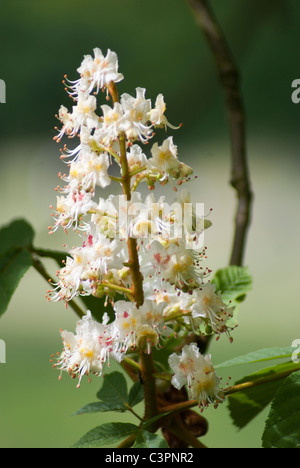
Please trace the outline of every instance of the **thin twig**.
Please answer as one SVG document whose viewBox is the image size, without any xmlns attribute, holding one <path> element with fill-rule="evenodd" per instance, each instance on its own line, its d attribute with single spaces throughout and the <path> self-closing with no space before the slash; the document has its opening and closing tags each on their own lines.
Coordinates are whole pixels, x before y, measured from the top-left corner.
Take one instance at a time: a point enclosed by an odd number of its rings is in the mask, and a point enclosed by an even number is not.
<svg viewBox="0 0 300 468">
<path fill-rule="evenodd" d="M 225 390 L 224 389 L 224 394 L 227 396 L 243 391 L 262 385 L 277 381 L 286 379 L 288 377 L 292 374 L 299 371 L 300 370 L 300 366 L 295 366 L 295 368 L 275 374 L 272 374 L 261 379 L 248 382 L 243 382 L 245 383 L 238 384 Z"/>
<path fill-rule="evenodd" d="M 230 130 L 232 153 L 232 169 L 231 184 L 236 189 L 238 197 L 238 206 L 235 224 L 235 231 L 230 263 L 232 265 L 242 266 L 245 253 L 246 241 L 251 215 L 252 192 L 251 192 L 249 171 L 247 158 L 246 137 L 246 122 L 244 105 L 242 95 L 240 88 L 240 76 L 227 41 L 225 36 L 207 0 L 187 0 L 193 11 L 197 22 L 203 31 L 214 56 L 221 84 L 225 94 L 226 108 Z"/>
</svg>

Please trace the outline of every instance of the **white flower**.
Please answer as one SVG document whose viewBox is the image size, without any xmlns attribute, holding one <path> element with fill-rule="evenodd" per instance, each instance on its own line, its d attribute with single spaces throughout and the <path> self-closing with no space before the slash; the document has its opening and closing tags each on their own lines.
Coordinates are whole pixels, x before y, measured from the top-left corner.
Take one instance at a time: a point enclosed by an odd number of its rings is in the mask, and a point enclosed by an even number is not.
<svg viewBox="0 0 300 468">
<path fill-rule="evenodd" d="M 149 161 L 149 165 L 155 170 L 157 170 L 163 174 L 168 174 L 178 167 L 179 162 L 177 156 L 178 153 L 177 148 L 173 141 L 173 137 L 167 138 L 160 147 L 156 142 L 152 147 L 151 151 L 153 156 Z"/>
<path fill-rule="evenodd" d="M 186 385 L 191 385 L 193 377 L 196 372 L 197 368 L 197 361 L 200 356 L 200 352 L 198 348 L 196 343 L 192 343 L 192 344 L 184 346 L 182 350 L 181 357 L 174 352 L 169 358 L 169 364 L 171 369 L 174 373 L 172 380 L 172 385 L 179 390 Z"/>
<path fill-rule="evenodd" d="M 75 137 L 78 133 L 81 130 L 85 127 L 90 130 L 96 128 L 99 122 L 99 118 L 96 114 L 95 111 L 97 107 L 97 101 L 95 96 L 91 96 L 85 92 L 79 91 L 77 101 L 77 105 L 73 107 L 71 115 L 64 106 L 60 107 L 58 118 L 62 121 L 63 126 L 59 134 L 53 139 L 60 143 L 62 138 L 65 134 L 69 137 Z"/>
<path fill-rule="evenodd" d="M 148 116 L 151 109 L 151 100 L 145 98 L 146 89 L 142 88 L 136 88 L 136 96 L 135 98 L 130 95 L 126 93 L 122 95 L 120 100 L 124 114 L 124 121 L 122 130 L 125 131 L 126 135 L 129 140 L 134 140 L 139 139 L 144 143 L 152 136 L 152 132 L 151 128 L 147 124 L 148 120 Z"/>
<path fill-rule="evenodd" d="M 94 113 L 97 108 L 97 101 L 95 96 L 92 96 L 84 92 L 79 92 L 78 96 L 77 105 L 73 107 L 73 111 L 71 117 L 74 123 L 74 132 L 77 133 L 84 125 L 89 129 L 93 129 L 97 127 L 99 121 L 99 117 Z"/>
<path fill-rule="evenodd" d="M 122 351 L 126 353 L 129 348 L 143 347 L 146 346 L 147 353 L 151 353 L 152 346 L 157 346 L 161 335 L 165 336 L 171 334 L 172 330 L 165 326 L 163 319 L 163 312 L 164 304 L 157 305 L 150 301 L 146 300 L 142 306 L 138 309 L 135 304 L 124 301 L 119 301 L 115 303 L 114 308 L 116 312 L 116 318 L 114 325 L 116 328 Z"/>
<path fill-rule="evenodd" d="M 68 110 L 65 106 L 61 106 L 57 117 L 62 122 L 63 126 L 61 130 L 58 135 L 53 139 L 59 143 L 60 142 L 62 138 L 65 134 L 71 136 L 73 135 L 74 126 L 74 122 L 73 121 L 72 116 L 68 111 Z"/>
<path fill-rule="evenodd" d="M 190 398 L 198 400 L 200 406 L 208 406 L 209 403 L 222 400 L 223 398 L 220 387 L 220 380 L 217 376 L 211 361 L 211 355 L 202 356 L 195 342 L 190 344 L 183 347 L 182 352 L 180 356 L 175 353 L 169 357 L 169 365 L 174 374 L 172 378 L 172 383 L 174 387 L 180 390 L 183 386 L 187 385 Z"/>
<path fill-rule="evenodd" d="M 107 200 L 100 198 L 98 204 L 95 208 L 95 213 L 91 217 L 91 223 L 97 234 L 102 234 L 112 239 L 117 237 L 118 219 L 118 211 L 112 201 L 113 196 L 110 196 Z"/>
<path fill-rule="evenodd" d="M 192 317 L 195 322 L 199 324 L 199 319 L 209 324 L 214 332 L 217 333 L 228 332 L 226 324 L 227 321 L 232 318 L 234 307 L 228 307 L 222 300 L 221 292 L 216 293 L 216 286 L 211 283 L 202 284 L 200 288 L 193 291 L 193 304 L 190 309 L 192 313 Z"/>
<path fill-rule="evenodd" d="M 142 171 L 146 171 L 148 167 L 148 162 L 147 158 L 143 152 L 139 145 L 134 144 L 130 148 L 129 152 L 127 152 L 127 156 L 128 166 L 130 173 L 137 173 L 137 175 L 131 177 L 131 185 L 134 185 L 136 181 L 138 176 Z"/>
<path fill-rule="evenodd" d="M 164 114 L 166 110 L 166 105 L 164 100 L 164 96 L 161 94 L 159 94 L 156 99 L 155 108 L 151 109 L 149 113 L 149 119 L 152 124 L 156 127 L 165 127 L 165 130 L 168 126 L 169 127 L 173 129 L 177 129 L 181 127 L 175 127 L 170 124 Z"/>
<path fill-rule="evenodd" d="M 103 371 L 103 367 L 106 362 L 109 366 L 109 357 L 117 358 L 117 354 L 115 351 L 115 346 L 113 332 L 113 328 L 108 323 L 108 317 L 105 313 L 102 325 L 95 321 L 92 317 L 89 311 L 85 317 L 77 323 L 76 332 L 75 336 L 72 332 L 62 331 L 61 334 L 64 348 L 55 367 L 59 367 L 62 371 L 66 371 L 74 378 L 77 374 L 79 378 L 78 388 L 79 387 L 83 376 L 91 374 L 101 375 Z"/>
<path fill-rule="evenodd" d="M 62 300 L 68 301 L 79 295 L 97 295 L 97 290 L 102 281 L 108 276 L 115 276 L 114 270 L 122 269 L 124 265 L 126 254 L 123 243 L 116 239 L 112 240 L 100 234 L 96 237 L 88 233 L 87 241 L 82 246 L 69 250 L 70 257 L 68 256 L 64 267 L 58 273 L 59 280 L 54 291 L 58 291 L 50 298 L 54 301 Z"/>
<path fill-rule="evenodd" d="M 173 141 L 173 137 L 167 138 L 160 147 L 157 142 L 153 146 L 151 151 L 152 153 L 152 157 L 149 161 L 149 166 L 154 172 L 156 171 L 160 173 L 162 177 L 161 181 L 162 180 L 167 179 L 170 175 L 176 179 L 185 179 L 192 174 L 193 170 L 188 166 L 178 160 L 178 150 L 176 146 Z"/>
<path fill-rule="evenodd" d="M 195 252 L 191 250 L 185 250 L 185 241 L 164 241 L 160 242 L 155 240 L 155 241 L 147 245 L 141 256 L 141 270 L 144 276 L 152 276 L 159 275 L 163 280 L 175 285 L 180 289 L 186 286 L 191 286 L 195 283 L 198 284 L 199 274 L 197 264 L 197 256 Z"/>
<path fill-rule="evenodd" d="M 80 158 L 70 164 L 69 176 L 66 180 L 70 183 L 75 179 L 77 184 L 85 191 L 94 190 L 96 185 L 104 188 L 110 185 L 111 181 L 107 171 L 110 165 L 108 155 L 103 153 L 99 155 L 93 152 L 90 149 L 82 153 Z"/>
<path fill-rule="evenodd" d="M 101 88 L 108 86 L 112 82 L 118 83 L 124 78 L 122 74 L 118 72 L 118 58 L 116 53 L 108 49 L 106 57 L 99 48 L 94 48 L 94 58 L 89 55 L 85 56 L 85 57 L 81 65 L 78 69 L 78 71 L 83 79 L 89 82 L 89 87 L 88 91 L 91 93 L 95 87 L 97 92 L 98 93 Z M 77 87 L 80 87 L 81 83 L 82 82 L 78 82 Z"/>
<path fill-rule="evenodd" d="M 92 199 L 92 193 L 81 190 L 76 190 L 75 192 L 71 192 L 65 197 L 57 197 L 57 203 L 56 212 L 52 215 L 55 222 L 51 232 L 53 232 L 57 230 L 59 226 L 63 227 L 65 231 L 74 226 L 74 229 L 77 229 L 80 222 L 80 218 L 88 212 L 94 208 L 95 204 Z"/>
<path fill-rule="evenodd" d="M 121 104 L 117 102 L 112 109 L 109 105 L 102 105 L 101 107 L 103 114 L 103 121 L 102 126 L 99 127 L 96 135 L 100 141 L 105 145 L 109 145 L 110 144 L 117 139 L 124 126 L 124 117 L 123 110 Z"/>
<path fill-rule="evenodd" d="M 121 253 L 124 244 L 117 239 L 112 240 L 103 235 L 99 235 L 98 238 L 94 239 L 92 247 L 87 247 L 90 251 L 90 263 L 92 268 L 98 270 L 100 276 L 108 273 L 108 270 L 112 268 L 119 269 L 123 267 L 124 259 Z"/>
<path fill-rule="evenodd" d="M 130 217 L 129 231 L 129 235 L 134 238 L 139 238 L 144 239 L 149 238 L 154 239 L 158 237 L 162 230 L 162 220 L 161 220 L 159 207 L 161 206 L 161 199 L 157 204 L 153 195 L 150 195 L 146 197 L 145 203 L 131 203 L 129 207 L 128 214 Z"/>
<path fill-rule="evenodd" d="M 144 284 L 144 293 L 145 299 L 153 302 L 156 304 L 164 304 L 163 316 L 165 320 L 167 319 L 171 319 L 175 316 L 183 316 L 187 313 L 188 314 L 187 306 L 190 301 L 190 294 L 183 292 L 179 290 L 173 285 L 167 282 L 162 280 L 155 276 L 156 277 L 149 278 Z"/>
</svg>

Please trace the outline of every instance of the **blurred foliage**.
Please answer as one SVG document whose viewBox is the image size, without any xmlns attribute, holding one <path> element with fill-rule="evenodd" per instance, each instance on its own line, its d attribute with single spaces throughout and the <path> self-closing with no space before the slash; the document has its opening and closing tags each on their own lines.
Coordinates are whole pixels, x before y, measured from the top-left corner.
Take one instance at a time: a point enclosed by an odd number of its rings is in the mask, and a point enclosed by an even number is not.
<svg viewBox="0 0 300 468">
<path fill-rule="evenodd" d="M 12 0 L 1 5 L 0 29 L 0 76 L 7 83 L 7 103 L 4 112 L 0 113 L 1 137 L 19 137 L 35 135 L 42 132 L 54 136 L 55 115 L 61 104 L 72 106 L 61 82 L 65 73 L 73 80 L 77 77 L 76 69 L 80 64 L 84 54 L 90 54 L 95 46 L 105 50 L 110 48 L 118 53 L 121 70 L 126 80 L 119 90 L 133 92 L 136 86 L 147 87 L 148 95 L 153 99 L 162 91 L 166 98 L 169 119 L 173 124 L 185 123 L 185 135 L 190 131 L 207 132 L 206 123 L 209 117 L 213 117 L 214 127 L 208 126 L 213 131 L 226 131 L 224 120 L 223 104 L 212 57 L 203 37 L 185 0 L 93 0 L 42 0 Z M 243 75 L 243 83 L 249 115 L 258 127 L 262 121 L 281 129 L 291 112 L 296 116 L 297 106 L 292 106 L 290 98 L 290 87 L 292 80 L 300 76 L 300 64 L 296 62 L 298 26 L 300 18 L 300 5 L 298 0 L 213 0 L 212 4 L 227 36 Z"/>
</svg>

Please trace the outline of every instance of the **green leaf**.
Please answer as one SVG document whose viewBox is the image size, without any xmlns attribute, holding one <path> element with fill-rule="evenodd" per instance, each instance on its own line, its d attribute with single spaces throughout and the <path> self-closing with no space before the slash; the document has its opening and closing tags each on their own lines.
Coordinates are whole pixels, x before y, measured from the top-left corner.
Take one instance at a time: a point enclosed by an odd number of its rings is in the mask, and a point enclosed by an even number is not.
<svg viewBox="0 0 300 468">
<path fill-rule="evenodd" d="M 25 220 L 16 220 L 0 229 L 0 318 L 6 310 L 13 295 L 21 279 L 32 264 L 31 255 L 27 249 L 27 248 L 31 248 L 34 236 L 34 232 L 31 226 Z"/>
<path fill-rule="evenodd" d="M 284 381 L 278 390 L 272 403 L 269 415 L 267 419 L 265 428 L 262 439 L 264 448 L 300 448 L 300 372 L 295 372 Z"/>
<path fill-rule="evenodd" d="M 8 225 L 1 228 L 0 233 L 0 256 L 1 256 L 11 250 L 13 251 L 18 249 L 23 248 L 31 247 L 33 242 L 34 234 L 33 228 L 24 220 L 16 220 Z"/>
<path fill-rule="evenodd" d="M 229 367 L 244 364 L 260 363 L 266 361 L 286 358 L 290 358 L 294 352 L 294 348 L 290 347 L 286 347 L 282 348 L 275 347 L 273 348 L 267 348 L 263 349 L 243 355 L 224 362 L 215 366 L 216 369 L 219 368 Z"/>
<path fill-rule="evenodd" d="M 144 430 L 141 430 L 139 433 L 133 448 L 169 448 L 167 442 L 160 436 L 156 434 L 154 434 Z"/>
<path fill-rule="evenodd" d="M 126 411 L 128 407 L 128 401 L 127 384 L 125 378 L 123 374 L 119 372 L 112 372 L 114 373 L 108 374 L 104 377 L 104 381 L 103 385 L 101 389 L 97 394 L 97 398 L 105 404 L 106 404 L 109 409 L 105 411 Z"/>
<path fill-rule="evenodd" d="M 106 447 L 117 444 L 124 440 L 131 435 L 135 434 L 139 431 L 138 427 L 132 424 L 126 423 L 109 423 L 99 426 L 90 431 L 84 436 L 75 444 L 74 448 L 97 448 Z"/>
<path fill-rule="evenodd" d="M 266 383 L 265 384 L 243 390 L 229 396 L 229 406 L 230 414 L 234 424 L 240 429 L 244 427 L 256 417 L 273 399 L 283 380 L 281 379 Z M 264 369 L 245 377 L 234 384 L 236 385 L 248 382 L 252 382 L 284 372 L 291 371 L 296 367 L 294 363 L 290 362 Z"/>
<path fill-rule="evenodd" d="M 118 411 L 122 411 L 126 410 L 122 407 L 121 410 L 118 405 L 117 409 L 114 404 L 100 401 L 98 402 L 90 403 L 74 413 L 74 416 L 86 414 L 96 413 L 101 412 Z"/>
<path fill-rule="evenodd" d="M 133 385 L 128 396 L 127 391 L 127 384 L 125 378 L 121 372 L 114 372 L 105 376 L 103 386 L 97 394 L 97 398 L 101 401 L 88 404 L 74 413 L 74 416 L 78 415 L 101 412 L 118 411 L 123 412 L 133 407 L 143 400 L 144 396 L 143 386 L 138 381 Z"/>
<path fill-rule="evenodd" d="M 6 254 L 0 256 L 0 317 L 4 314 L 15 291 L 21 279 L 30 267 L 32 264 L 32 259 L 30 253 L 26 250 L 19 249 L 17 250 L 10 251 Z"/>
<path fill-rule="evenodd" d="M 129 394 L 128 402 L 130 407 L 132 408 L 141 402 L 144 398 L 144 389 L 142 384 L 138 381 L 131 387 Z"/>
<path fill-rule="evenodd" d="M 227 305 L 230 301 L 234 302 L 239 303 L 244 300 L 245 296 L 252 288 L 252 278 L 249 272 L 247 267 L 230 266 L 217 271 L 212 281 L 216 286 L 216 292 L 221 291 L 223 300 Z"/>
</svg>

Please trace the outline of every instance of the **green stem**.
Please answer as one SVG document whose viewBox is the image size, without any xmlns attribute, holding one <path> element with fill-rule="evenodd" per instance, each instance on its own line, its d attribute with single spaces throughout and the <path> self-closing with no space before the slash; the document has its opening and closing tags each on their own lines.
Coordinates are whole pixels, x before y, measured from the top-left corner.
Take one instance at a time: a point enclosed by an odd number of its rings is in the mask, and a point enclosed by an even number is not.
<svg viewBox="0 0 300 468">
<path fill-rule="evenodd" d="M 138 435 L 137 433 L 134 433 L 127 438 L 117 446 L 118 450 L 120 448 L 128 448 L 132 447 L 132 446 L 136 440 Z"/>
<path fill-rule="evenodd" d="M 127 357 L 125 357 L 122 362 L 124 362 L 131 366 L 131 367 L 139 372 L 141 372 L 142 369 L 140 364 L 132 359 Z"/>
<path fill-rule="evenodd" d="M 171 374 L 163 373 L 155 373 L 154 372 L 153 377 L 159 380 L 161 380 L 169 382 L 172 380 L 172 376 Z"/>
<path fill-rule="evenodd" d="M 141 174 L 137 179 L 135 183 L 132 188 L 132 190 L 134 193 L 137 189 L 139 185 L 143 180 L 147 178 L 158 181 L 162 176 L 160 175 L 162 174 L 152 174 L 148 172 L 144 174 Z"/>
<path fill-rule="evenodd" d="M 104 281 L 105 282 L 100 283 L 99 286 L 103 286 L 106 288 L 107 288 L 121 292 L 125 294 L 127 294 L 131 295 L 132 293 L 131 289 L 120 286 Z"/>
<path fill-rule="evenodd" d="M 144 166 L 144 167 L 137 169 L 134 171 L 130 172 L 130 176 L 131 178 L 145 171 L 146 169 L 147 171 L 147 166 Z"/>
<path fill-rule="evenodd" d="M 140 422 L 143 422 L 143 418 L 140 417 L 133 409 L 129 404 L 125 403 L 125 405 L 128 410 L 129 411 L 138 419 L 139 419 Z"/>
<path fill-rule="evenodd" d="M 227 397 L 228 396 L 232 394 L 262 385 L 266 384 L 287 378 L 291 374 L 300 370 L 300 366 L 295 366 L 295 368 L 276 374 L 268 376 L 262 379 L 257 380 L 243 383 L 236 385 L 225 390 L 224 389 L 224 393 Z"/>
<path fill-rule="evenodd" d="M 109 176 L 111 180 L 119 183 L 122 184 L 122 179 L 118 177 L 112 176 L 111 175 Z"/>
</svg>

